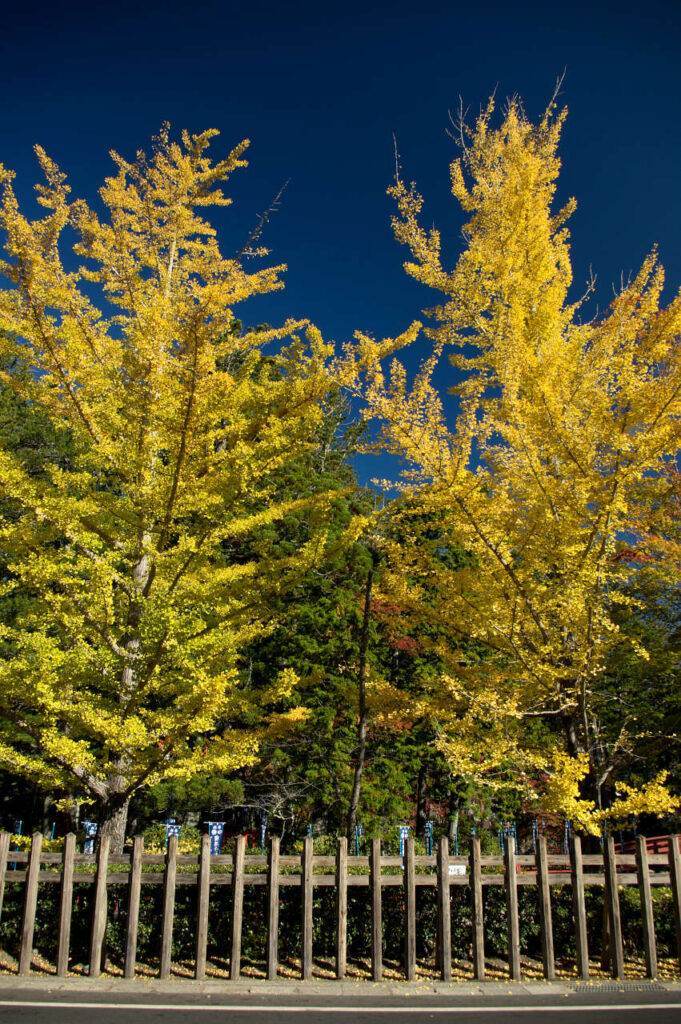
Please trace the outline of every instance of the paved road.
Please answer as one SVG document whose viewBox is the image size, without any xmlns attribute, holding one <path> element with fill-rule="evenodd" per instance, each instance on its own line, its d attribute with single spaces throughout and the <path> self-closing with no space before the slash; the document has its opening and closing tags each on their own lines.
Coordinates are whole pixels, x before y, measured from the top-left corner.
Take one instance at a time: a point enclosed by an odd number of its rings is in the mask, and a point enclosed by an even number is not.
<svg viewBox="0 0 681 1024">
<path fill-rule="evenodd" d="M 28 992 L 24 989 L 12 990 L 3 986 L 0 1001 L 0 1023 L 5 1024 L 210 1024 L 227 1018 L 230 1024 L 398 1024 L 543 1024 L 547 1021 L 559 1024 L 681 1024 L 681 991 L 574 992 L 564 995 L 531 996 L 520 995 L 458 996 L 435 995 L 362 997 L 279 996 L 166 994 L 151 995 Z"/>
</svg>

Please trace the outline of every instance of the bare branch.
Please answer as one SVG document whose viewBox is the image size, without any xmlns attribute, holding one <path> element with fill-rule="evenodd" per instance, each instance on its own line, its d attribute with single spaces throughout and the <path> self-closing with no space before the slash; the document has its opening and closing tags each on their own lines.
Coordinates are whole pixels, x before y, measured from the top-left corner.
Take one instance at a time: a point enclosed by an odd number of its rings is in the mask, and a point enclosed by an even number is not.
<svg viewBox="0 0 681 1024">
<path fill-rule="evenodd" d="M 565 66 L 561 74 L 557 78 L 551 98 L 547 106 L 547 114 L 556 105 L 559 95 L 561 95 L 561 89 L 567 73 L 567 66 Z"/>
<path fill-rule="evenodd" d="M 468 153 L 468 148 L 465 141 L 466 119 L 470 106 L 464 109 L 462 96 L 460 94 L 459 99 L 459 105 L 456 120 L 453 118 L 451 111 L 448 111 L 449 120 L 455 132 L 453 133 L 447 130 L 447 134 L 452 138 L 464 153 Z"/>
<path fill-rule="evenodd" d="M 264 213 L 259 218 L 255 227 L 247 239 L 241 250 L 237 252 L 235 259 L 239 259 L 244 256 L 254 255 L 252 247 L 260 238 L 265 226 L 269 221 L 271 215 L 279 208 L 282 195 L 290 182 L 288 178 Z"/>
<path fill-rule="evenodd" d="M 395 132 L 392 133 L 394 148 L 395 172 L 395 183 L 398 184 L 400 183 L 400 169 L 398 148 L 397 143 L 396 136 Z"/>
</svg>

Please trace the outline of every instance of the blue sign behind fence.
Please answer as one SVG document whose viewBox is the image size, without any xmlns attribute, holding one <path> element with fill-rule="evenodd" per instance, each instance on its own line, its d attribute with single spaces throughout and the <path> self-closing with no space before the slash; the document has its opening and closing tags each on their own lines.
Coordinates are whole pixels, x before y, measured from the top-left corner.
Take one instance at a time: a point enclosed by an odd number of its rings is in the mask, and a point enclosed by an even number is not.
<svg viewBox="0 0 681 1024">
<path fill-rule="evenodd" d="M 208 822 L 208 827 L 210 839 L 210 851 L 211 855 L 219 855 L 221 851 L 224 828 L 225 827 L 223 822 Z"/>
<path fill-rule="evenodd" d="M 90 854 L 94 853 L 94 839 L 97 835 L 98 827 L 97 823 L 89 821 L 83 821 L 83 827 L 85 832 L 86 840 L 85 839 L 83 850 L 85 854 Z"/>
<path fill-rule="evenodd" d="M 179 838 L 180 834 L 181 826 L 177 824 L 175 819 L 167 819 L 165 823 L 166 825 L 166 846 L 170 836 L 175 835 Z"/>
<path fill-rule="evenodd" d="M 405 842 L 409 835 L 409 826 L 399 826 L 400 846 L 400 856 L 403 857 L 405 848 Z"/>
<path fill-rule="evenodd" d="M 363 836 L 364 829 L 362 823 L 358 822 L 355 829 L 355 837 L 356 855 L 359 855 L 360 851 L 360 840 Z"/>
<path fill-rule="evenodd" d="M 431 820 L 425 822 L 424 829 L 424 833 L 426 853 L 428 856 L 432 855 L 433 828 L 435 823 Z"/>
</svg>

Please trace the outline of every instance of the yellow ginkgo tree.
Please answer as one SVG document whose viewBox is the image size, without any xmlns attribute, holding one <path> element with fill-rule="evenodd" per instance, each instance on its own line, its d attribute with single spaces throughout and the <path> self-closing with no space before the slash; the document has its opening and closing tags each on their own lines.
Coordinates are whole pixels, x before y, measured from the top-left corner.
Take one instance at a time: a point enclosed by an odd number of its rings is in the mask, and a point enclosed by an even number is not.
<svg viewBox="0 0 681 1024">
<path fill-rule="evenodd" d="M 40 415 L 59 442 L 63 457 L 26 460 L 13 442 L 11 421 L 0 438 L 2 595 L 20 611 L 3 619 L 0 670 L 0 762 L 4 768 L 99 804 L 102 831 L 121 849 L 130 797 L 140 787 L 166 777 L 231 770 L 253 761 L 263 729 L 281 729 L 288 714 L 281 710 L 294 682 L 285 672 L 266 692 L 252 693 L 240 673 L 240 651 L 271 623 L 269 595 L 284 592 L 325 548 L 325 496 L 276 503 L 277 470 L 311 446 L 329 381 L 326 345 L 310 325 L 289 323 L 279 330 L 241 331 L 235 327 L 235 307 L 246 299 L 281 287 L 281 266 L 247 272 L 242 259 L 223 255 L 203 208 L 230 204 L 221 186 L 244 161 L 245 142 L 214 163 L 207 153 L 214 131 L 172 141 L 166 130 L 156 142 L 152 156 L 128 162 L 114 152 L 115 172 L 100 189 L 100 210 L 70 199 L 65 177 L 41 149 L 36 149 L 45 180 L 36 190 L 45 214 L 31 221 L 20 210 L 9 171 L 0 169 L 5 256 L 0 265 L 0 385 L 28 415 Z M 307 540 L 294 557 L 277 558 L 262 540 L 262 527 L 293 510 L 307 523 Z M 273 355 L 262 352 L 273 341 Z"/>
<path fill-rule="evenodd" d="M 681 402 L 681 297 L 662 306 L 663 271 L 653 253 L 602 314 L 583 320 L 584 302 L 571 300 L 572 275 L 566 222 L 575 204 L 553 211 L 559 164 L 557 149 L 564 115 L 552 105 L 537 124 L 531 123 L 518 102 L 510 102 L 498 126 L 491 101 L 473 128 L 462 133 L 462 155 L 451 166 L 451 189 L 466 216 L 463 251 L 451 271 L 442 262 L 440 233 L 421 227 L 422 197 L 398 177 L 391 191 L 397 205 L 395 235 L 412 253 L 405 271 L 443 297 L 428 313 L 428 350 L 413 380 L 400 360 L 387 358 L 406 343 L 417 343 L 418 323 L 399 340 L 378 342 L 360 334 L 353 355 L 355 369 L 367 372 L 365 398 L 383 425 L 383 445 L 404 460 L 403 497 L 396 505 L 401 543 L 390 546 L 392 598 L 433 633 L 433 644 L 451 671 L 429 703 L 443 749 L 461 773 L 488 781 L 529 782 L 551 804 L 593 830 L 618 813 L 618 802 L 604 801 L 604 784 L 616 774 L 618 753 L 634 745 L 637 726 L 622 706 L 618 735 L 605 737 L 600 727 L 597 694 L 607 655 L 618 635 L 612 609 L 627 598 L 621 585 L 637 566 L 617 556 L 645 488 L 679 450 Z M 649 795 L 657 813 L 675 801 L 656 777 Z M 646 787 L 635 796 L 627 789 L 623 815 L 646 809 Z M 446 381 L 445 354 L 454 368 Z"/>
</svg>

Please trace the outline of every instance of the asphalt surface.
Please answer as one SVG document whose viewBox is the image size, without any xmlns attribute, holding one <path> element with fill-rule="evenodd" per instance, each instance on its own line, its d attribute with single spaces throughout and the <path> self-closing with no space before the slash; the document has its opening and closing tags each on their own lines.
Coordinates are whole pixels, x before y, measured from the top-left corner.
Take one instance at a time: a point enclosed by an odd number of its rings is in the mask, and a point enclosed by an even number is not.
<svg viewBox="0 0 681 1024">
<path fill-rule="evenodd" d="M 395 991 L 395 986 L 369 985 L 364 992 L 349 986 L 288 985 L 248 988 L 237 984 L 220 986 L 109 984 L 105 989 L 95 984 L 18 982 L 2 979 L 0 986 L 0 1023 L 5 1024 L 160 1024 L 205 1024 L 228 1019 L 230 1024 L 384 1024 L 439 1024 L 449 1020 L 459 1024 L 542 1024 L 546 1021 L 562 1024 L 681 1024 L 681 985 L 640 986 L 630 985 L 523 985 L 433 986 Z"/>
</svg>

